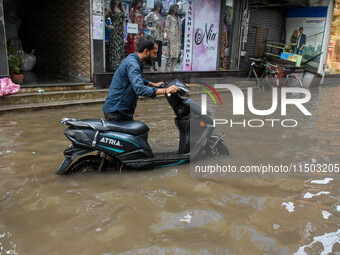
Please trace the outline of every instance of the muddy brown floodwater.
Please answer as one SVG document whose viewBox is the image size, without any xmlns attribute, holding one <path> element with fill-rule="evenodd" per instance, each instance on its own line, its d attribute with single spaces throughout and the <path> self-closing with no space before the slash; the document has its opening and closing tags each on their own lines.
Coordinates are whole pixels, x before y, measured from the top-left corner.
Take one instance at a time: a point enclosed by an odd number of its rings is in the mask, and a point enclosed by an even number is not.
<svg viewBox="0 0 340 255">
<path fill-rule="evenodd" d="M 40 112 L 0 115 L 0 254 L 226 254 L 335 254 L 340 251 L 340 182 L 337 175 L 330 177 L 317 172 L 298 179 L 293 175 L 274 178 L 263 176 L 249 178 L 245 175 L 238 178 L 228 178 L 228 175 L 192 178 L 189 164 L 147 171 L 125 171 L 121 174 L 113 172 L 98 174 L 77 174 L 69 176 L 58 176 L 54 173 L 63 159 L 63 150 L 70 144 L 63 133 L 66 126 L 59 124 L 62 117 L 85 118 L 102 116 L 101 105 L 87 107 L 78 107 Z M 243 165 L 267 163 L 289 164 L 293 163 L 340 164 L 340 86 L 312 89 L 312 99 L 307 105 L 313 116 L 305 116 L 295 109 L 289 115 L 300 123 L 296 128 L 271 127 L 251 128 L 220 126 L 217 128 L 226 133 L 226 143 L 231 153 L 228 159 L 216 159 L 215 162 Z M 150 127 L 149 142 L 154 151 L 177 149 L 178 135 L 173 120 L 173 113 L 164 99 L 139 102 L 135 119 L 143 121 Z M 271 105 L 271 93 L 258 91 L 255 95 L 258 108 Z M 232 99 L 226 92 L 222 97 L 225 117 L 220 114 L 219 118 L 231 119 Z M 248 112 L 245 118 L 254 118 Z"/>
</svg>

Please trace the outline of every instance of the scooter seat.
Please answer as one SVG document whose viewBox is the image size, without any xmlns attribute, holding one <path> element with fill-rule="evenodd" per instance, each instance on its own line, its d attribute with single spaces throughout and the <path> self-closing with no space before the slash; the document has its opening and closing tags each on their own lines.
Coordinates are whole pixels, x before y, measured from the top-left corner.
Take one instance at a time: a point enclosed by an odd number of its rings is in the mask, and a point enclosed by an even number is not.
<svg viewBox="0 0 340 255">
<path fill-rule="evenodd" d="M 104 120 L 105 124 L 111 131 L 114 131 L 126 133 L 134 135 L 140 135 L 148 132 L 149 130 L 148 126 L 144 123 L 139 121 L 132 121 L 134 120 L 129 121 L 119 122 L 112 121 L 108 121 Z"/>
<path fill-rule="evenodd" d="M 104 131 L 113 131 L 125 133 L 135 135 L 140 135 L 148 132 L 149 130 L 148 126 L 144 123 L 139 121 L 133 121 L 135 120 L 121 122 L 102 120 L 104 119 L 84 119 L 80 120 L 72 119 L 65 119 L 61 122 L 63 123 L 72 126 L 83 128 L 90 128 L 95 130 Z"/>
</svg>

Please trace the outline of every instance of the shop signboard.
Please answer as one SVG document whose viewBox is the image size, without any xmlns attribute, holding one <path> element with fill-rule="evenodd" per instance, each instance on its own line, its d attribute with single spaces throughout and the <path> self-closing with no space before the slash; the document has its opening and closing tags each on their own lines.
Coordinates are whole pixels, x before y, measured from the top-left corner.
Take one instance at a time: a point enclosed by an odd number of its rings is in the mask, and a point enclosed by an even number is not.
<svg viewBox="0 0 340 255">
<path fill-rule="evenodd" d="M 320 57 L 317 57 L 316 56 L 321 53 L 323 44 L 324 33 L 326 21 L 327 13 L 327 7 L 310 7 L 306 8 L 289 8 L 287 12 L 286 21 L 286 40 L 287 44 L 289 44 L 294 33 L 294 31 L 298 31 L 299 36 L 296 43 L 298 44 L 294 53 L 302 55 L 304 61 L 314 58 L 312 57 L 316 57 L 314 60 L 309 63 L 309 67 L 317 70 L 320 62 Z M 301 39 L 300 34 L 300 28 L 303 28 L 304 39 Z M 305 41 L 303 49 L 299 51 L 303 43 Z"/>
<path fill-rule="evenodd" d="M 183 65 L 183 70 L 186 71 L 191 71 L 192 69 L 192 61 L 193 43 L 193 39 L 194 19 L 194 3 L 196 3 L 192 0 L 188 0 L 187 3 L 185 23 L 184 40 L 184 44 Z"/>
<path fill-rule="evenodd" d="M 286 60 L 291 62 L 295 62 L 297 67 L 300 67 L 301 66 L 302 56 L 297 54 L 290 53 L 284 52 L 282 52 L 280 56 L 281 59 Z"/>
<path fill-rule="evenodd" d="M 219 33 L 220 11 L 221 5 L 220 0 L 195 0 L 194 17 L 193 45 L 192 71 L 216 71 L 217 65 L 218 47 Z"/>
</svg>

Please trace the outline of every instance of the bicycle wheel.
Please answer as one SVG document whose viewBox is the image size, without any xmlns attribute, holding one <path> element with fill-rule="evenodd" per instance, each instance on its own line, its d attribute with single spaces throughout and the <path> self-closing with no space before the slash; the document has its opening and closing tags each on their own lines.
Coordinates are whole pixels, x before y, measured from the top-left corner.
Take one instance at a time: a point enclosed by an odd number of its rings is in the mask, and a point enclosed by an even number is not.
<svg viewBox="0 0 340 255">
<path fill-rule="evenodd" d="M 289 75 L 284 81 L 282 85 L 282 87 L 293 87 L 302 88 L 303 86 L 301 81 L 297 76 L 293 76 Z"/>
<path fill-rule="evenodd" d="M 254 74 L 255 81 L 256 85 L 254 86 L 259 87 L 260 87 L 260 82 L 255 70 L 252 66 L 250 70 L 250 71 L 246 80 L 247 81 L 253 81 L 252 74 Z"/>
<path fill-rule="evenodd" d="M 267 89 L 268 89 L 280 86 L 279 85 L 279 80 L 276 75 L 271 73 L 267 73 L 267 74 L 262 75 L 261 82 L 261 87 Z"/>
</svg>

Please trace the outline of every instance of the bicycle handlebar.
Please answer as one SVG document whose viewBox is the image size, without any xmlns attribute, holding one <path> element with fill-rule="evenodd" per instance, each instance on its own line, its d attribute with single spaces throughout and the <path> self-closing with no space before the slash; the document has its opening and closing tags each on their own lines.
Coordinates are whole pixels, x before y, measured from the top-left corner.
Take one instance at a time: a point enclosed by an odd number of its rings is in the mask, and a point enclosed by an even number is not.
<svg viewBox="0 0 340 255">
<path fill-rule="evenodd" d="M 263 60 L 259 58 L 260 59 L 257 59 L 249 57 L 249 59 L 255 61 L 260 62 L 261 61 L 262 63 Z"/>
<path fill-rule="evenodd" d="M 259 59 L 249 57 L 249 59 L 257 62 L 260 62 L 273 67 L 278 68 L 278 66 L 270 63 L 270 62 L 267 61 L 260 58 L 257 58 Z"/>
<path fill-rule="evenodd" d="M 266 64 L 268 64 L 268 65 L 273 67 L 278 68 L 278 65 L 276 65 L 272 64 L 267 61 L 266 60 Z"/>
</svg>

